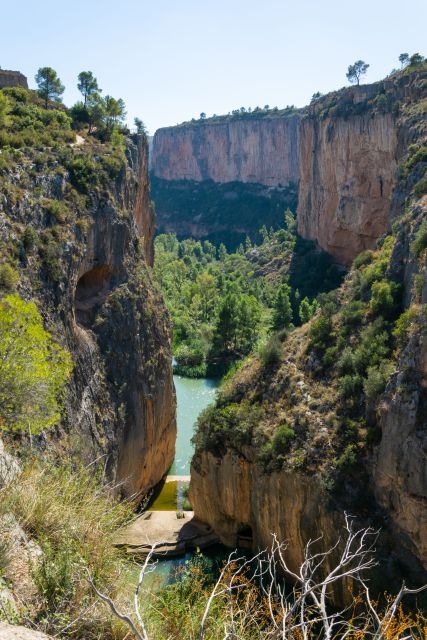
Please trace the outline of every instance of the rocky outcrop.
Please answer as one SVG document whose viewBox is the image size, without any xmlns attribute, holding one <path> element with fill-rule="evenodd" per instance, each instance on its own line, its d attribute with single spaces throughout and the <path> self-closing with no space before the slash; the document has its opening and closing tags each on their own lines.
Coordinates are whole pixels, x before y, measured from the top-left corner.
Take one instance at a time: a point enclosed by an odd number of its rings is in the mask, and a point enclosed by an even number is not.
<svg viewBox="0 0 427 640">
<path fill-rule="evenodd" d="M 14 625 L 3 622 L 0 622 L 0 640 L 50 640 L 51 636 L 45 634 L 23 626 L 19 625 Z"/>
<path fill-rule="evenodd" d="M 314 240 L 325 250 L 337 258 L 339 262 L 348 265 L 361 251 L 375 246 L 375 241 L 388 229 L 390 222 L 390 211 L 397 165 L 398 135 L 394 117 L 390 114 L 368 113 L 347 118 L 325 118 L 309 117 L 302 122 L 300 135 L 301 143 L 300 184 L 298 210 L 298 229 L 303 237 Z"/>
<path fill-rule="evenodd" d="M 0 89 L 4 88 L 13 87 L 20 87 L 28 89 L 28 85 L 27 78 L 21 72 L 17 71 L 8 70 L 0 69 Z"/>
</svg>

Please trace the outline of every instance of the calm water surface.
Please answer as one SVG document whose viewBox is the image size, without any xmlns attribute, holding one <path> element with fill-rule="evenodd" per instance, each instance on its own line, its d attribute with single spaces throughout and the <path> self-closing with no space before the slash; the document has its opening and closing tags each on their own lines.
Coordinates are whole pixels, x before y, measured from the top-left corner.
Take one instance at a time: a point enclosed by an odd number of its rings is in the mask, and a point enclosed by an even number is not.
<svg viewBox="0 0 427 640">
<path fill-rule="evenodd" d="M 191 443 L 195 424 L 200 413 L 210 404 L 214 402 L 217 389 L 219 385 L 219 379 L 191 379 L 175 375 L 174 380 L 177 397 L 177 431 L 176 452 L 175 459 L 169 472 L 169 475 L 190 475 L 190 464 L 194 449 Z"/>
<path fill-rule="evenodd" d="M 189 476 L 191 460 L 194 450 L 191 441 L 198 416 L 208 405 L 214 402 L 217 389 L 219 385 L 219 379 L 191 379 L 175 375 L 174 380 L 177 398 L 177 435 L 175 459 L 169 471 L 169 475 L 184 476 Z M 175 580 L 177 570 L 192 557 L 191 552 L 182 557 L 162 560 L 157 564 L 155 572 L 145 581 L 148 586 L 163 586 Z M 169 483 L 165 484 L 160 494 L 150 508 L 154 510 L 177 510 L 179 501 L 179 493 L 182 489 L 183 482 Z M 207 550 L 206 555 L 218 556 L 218 550 Z M 170 496 L 171 490 L 174 495 Z"/>
</svg>

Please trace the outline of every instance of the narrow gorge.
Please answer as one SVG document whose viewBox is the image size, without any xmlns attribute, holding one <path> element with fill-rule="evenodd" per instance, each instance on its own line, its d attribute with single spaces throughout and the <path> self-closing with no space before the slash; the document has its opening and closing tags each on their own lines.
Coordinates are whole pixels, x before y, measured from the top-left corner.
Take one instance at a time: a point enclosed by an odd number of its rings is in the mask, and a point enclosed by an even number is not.
<svg viewBox="0 0 427 640">
<path fill-rule="evenodd" d="M 424 372 L 424 318 L 425 258 L 412 249 L 424 232 L 425 206 L 424 199 L 426 72 L 404 73 L 372 85 L 352 87 L 314 99 L 308 107 L 299 111 L 237 114 L 188 123 L 157 131 L 153 143 L 152 175 L 160 229 L 191 236 L 202 239 L 252 236 L 262 224 L 280 225 L 286 197 L 275 215 L 276 195 L 295 191 L 298 232 L 349 269 L 342 288 L 323 307 L 313 329 L 305 324 L 284 338 L 277 361 L 270 365 L 262 355 L 250 355 L 241 368 L 221 389 L 215 409 L 202 415 L 195 438 L 197 450 L 192 464 L 190 497 L 196 516 L 209 524 L 229 547 L 251 538 L 255 549 L 269 547 L 272 531 L 288 541 L 288 559 L 294 570 L 301 564 L 306 542 L 322 533 L 326 545 L 332 547 L 345 510 L 359 517 L 361 521 L 381 528 L 381 589 L 404 575 L 421 584 L 426 575 L 426 438 Z M 378 331 L 390 331 L 390 322 L 399 320 L 405 331 L 393 347 L 389 337 L 382 348 L 388 359 L 377 360 L 373 345 Z M 255 191 L 271 201 L 267 217 L 246 218 L 239 202 L 245 198 L 252 202 Z M 389 310 L 374 298 L 382 286 L 392 291 Z M 222 199 L 233 202 L 240 214 L 235 220 L 221 209 Z M 218 198 L 214 210 L 207 205 L 207 192 Z M 352 362 L 348 345 L 365 359 Z M 327 328 L 321 342 L 315 335 L 324 322 Z M 288 439 L 277 440 L 282 428 Z M 379 379 L 375 391 L 370 388 Z"/>
</svg>

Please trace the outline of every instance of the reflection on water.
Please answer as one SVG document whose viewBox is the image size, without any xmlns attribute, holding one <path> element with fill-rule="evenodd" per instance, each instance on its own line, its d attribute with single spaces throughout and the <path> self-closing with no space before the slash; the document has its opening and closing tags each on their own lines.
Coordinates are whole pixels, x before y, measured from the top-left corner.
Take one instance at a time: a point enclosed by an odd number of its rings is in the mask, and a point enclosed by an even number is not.
<svg viewBox="0 0 427 640">
<path fill-rule="evenodd" d="M 175 375 L 174 379 L 177 397 L 177 431 L 176 452 L 175 459 L 169 472 L 170 475 L 189 475 L 191 459 L 193 454 L 193 447 L 191 443 L 194 426 L 200 413 L 210 404 L 215 401 L 216 390 L 219 384 L 219 379 L 190 379 Z"/>
</svg>

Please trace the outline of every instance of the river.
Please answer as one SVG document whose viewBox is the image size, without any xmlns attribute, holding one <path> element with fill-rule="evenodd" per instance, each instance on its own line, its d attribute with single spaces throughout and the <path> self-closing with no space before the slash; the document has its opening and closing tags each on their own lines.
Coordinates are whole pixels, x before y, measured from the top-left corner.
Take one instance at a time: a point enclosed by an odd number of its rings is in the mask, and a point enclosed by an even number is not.
<svg viewBox="0 0 427 640">
<path fill-rule="evenodd" d="M 169 475 L 178 476 L 189 476 L 191 461 L 194 450 L 191 440 L 193 435 L 195 425 L 198 417 L 205 408 L 215 400 L 216 392 L 219 385 L 219 379 L 192 379 L 174 375 L 174 381 L 177 399 L 177 434 L 175 459 L 169 471 Z M 189 483 L 178 481 L 176 482 L 166 482 L 160 494 L 149 508 L 152 510 L 175 510 L 180 508 L 183 486 Z M 152 582 L 160 586 L 173 581 L 178 568 L 191 558 L 192 554 L 188 553 L 183 557 L 163 560 L 157 564 L 156 570 L 148 582 Z M 216 548 L 206 554 L 215 557 L 220 553 Z"/>
</svg>

